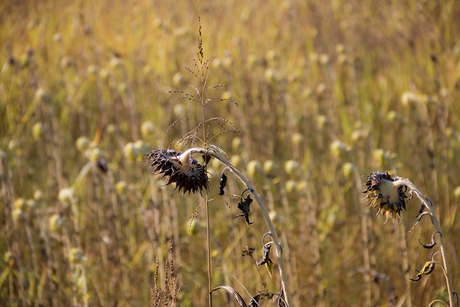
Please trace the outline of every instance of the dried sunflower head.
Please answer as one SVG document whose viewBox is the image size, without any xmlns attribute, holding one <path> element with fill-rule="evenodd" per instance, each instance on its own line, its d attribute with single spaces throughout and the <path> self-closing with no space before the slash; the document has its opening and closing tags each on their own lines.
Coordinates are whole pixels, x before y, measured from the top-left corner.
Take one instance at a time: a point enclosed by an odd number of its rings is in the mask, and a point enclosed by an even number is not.
<svg viewBox="0 0 460 307">
<path fill-rule="evenodd" d="M 395 221 L 396 217 L 400 217 L 402 209 L 406 210 L 405 203 L 408 198 L 406 195 L 407 187 L 406 185 L 401 184 L 400 179 L 403 179 L 399 177 L 392 178 L 388 173 L 376 172 L 372 172 L 367 178 L 367 182 L 363 185 L 368 187 L 363 193 L 367 194 L 364 199 L 369 203 L 369 207 L 373 207 L 378 209 L 377 216 L 386 215 L 386 220 L 391 216 Z"/>
<path fill-rule="evenodd" d="M 206 168 L 199 164 L 197 160 L 193 159 L 192 155 L 188 153 L 184 153 L 180 151 L 158 149 L 152 151 L 145 155 L 146 159 L 146 163 L 150 165 L 150 168 L 153 168 L 152 174 L 158 174 L 167 180 L 166 185 L 173 183 L 176 183 L 176 188 L 180 193 L 181 189 L 183 193 L 189 192 L 196 193 L 208 188 L 209 184 L 208 177 L 205 169 Z"/>
</svg>

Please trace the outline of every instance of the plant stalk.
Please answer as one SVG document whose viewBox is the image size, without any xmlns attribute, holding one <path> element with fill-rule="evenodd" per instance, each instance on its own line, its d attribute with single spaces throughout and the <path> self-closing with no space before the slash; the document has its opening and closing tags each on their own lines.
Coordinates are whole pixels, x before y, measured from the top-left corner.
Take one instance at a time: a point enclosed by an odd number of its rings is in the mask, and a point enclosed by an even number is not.
<svg viewBox="0 0 460 307">
<path fill-rule="evenodd" d="M 287 276 L 286 269 L 283 257 L 283 251 L 278 239 L 275 228 L 271 220 L 267 209 L 264 204 L 263 200 L 250 183 L 239 170 L 232 165 L 229 161 L 212 149 L 207 150 L 202 148 L 191 148 L 186 151 L 182 154 L 188 155 L 194 153 L 208 154 L 210 156 L 215 158 L 228 167 L 240 180 L 251 192 L 258 204 L 261 210 L 272 237 L 276 252 L 275 255 L 278 262 L 281 278 L 282 286 L 285 296 L 285 300 L 288 304 L 288 306 L 292 306 L 291 303 L 292 301 L 289 288 Z"/>
</svg>

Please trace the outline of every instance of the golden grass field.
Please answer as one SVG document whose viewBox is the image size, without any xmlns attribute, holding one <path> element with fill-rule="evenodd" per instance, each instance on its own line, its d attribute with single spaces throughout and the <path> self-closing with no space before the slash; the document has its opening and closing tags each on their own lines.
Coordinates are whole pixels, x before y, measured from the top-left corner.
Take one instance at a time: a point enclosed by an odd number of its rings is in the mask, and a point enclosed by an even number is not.
<svg viewBox="0 0 460 307">
<path fill-rule="evenodd" d="M 175 271 L 181 286 L 176 306 L 208 306 L 205 212 L 199 209 L 203 196 L 178 194 L 145 166 L 142 155 L 155 148 L 167 148 L 171 142 L 191 130 L 201 121 L 201 105 L 169 90 L 193 94 L 200 81 L 185 68 L 194 69 L 201 24 L 205 60 L 215 55 L 207 84 L 226 84 L 206 91 L 207 98 L 217 100 L 207 105 L 204 116 L 229 119 L 242 134 L 222 134 L 209 142 L 222 148 L 263 197 L 282 242 L 293 306 L 427 306 L 433 299 L 449 299 L 441 267 L 417 282 L 410 281 L 439 248 L 423 249 L 417 240 L 428 244 L 434 229 L 426 217 L 410 232 L 421 203 L 415 198 L 407 203 L 401 221 L 380 217 L 362 201 L 366 175 L 377 170 L 410 179 L 433 203 L 441 225 L 454 290 L 460 291 L 460 67 L 460 2 L 419 0 L 383 1 L 362 0 L 176 1 L 5 1 L 0 6 L 0 306 L 148 306 L 156 269 L 155 262 L 159 258 L 158 284 L 163 284 L 172 241 Z M 255 247 L 255 259 L 261 259 L 261 237 L 268 230 L 256 204 L 251 207 L 249 227 L 239 215 L 238 200 L 228 195 L 241 193 L 245 188 L 230 174 L 225 196 L 218 196 L 221 166 L 211 160 L 209 197 L 212 267 L 212 286 L 232 286 L 247 302 L 262 289 L 261 280 L 249 257 L 241 256 L 244 247 Z M 280 279 L 275 261 L 272 278 L 263 266 L 260 271 L 270 292 L 280 292 Z M 213 306 L 239 306 L 224 290 L 213 293 Z M 260 306 L 279 306 L 276 302 L 264 301 Z M 168 129 L 178 118 L 188 118 Z M 210 125 L 211 135 L 218 127 Z"/>
</svg>

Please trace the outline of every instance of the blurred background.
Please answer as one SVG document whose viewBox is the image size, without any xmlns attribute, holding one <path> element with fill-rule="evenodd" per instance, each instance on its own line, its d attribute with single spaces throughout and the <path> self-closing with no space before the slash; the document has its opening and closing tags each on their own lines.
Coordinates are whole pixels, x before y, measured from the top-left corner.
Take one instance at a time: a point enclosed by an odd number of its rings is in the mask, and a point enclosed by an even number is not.
<svg viewBox="0 0 460 307">
<path fill-rule="evenodd" d="M 460 1 L 389 0 L 271 1 L 51 1 L 3 1 L 0 5 L 0 213 L 0 305 L 10 306 L 91 306 L 148 306 L 150 297 L 149 286 L 154 284 L 155 260 L 159 259 L 159 284 L 163 282 L 172 241 L 175 269 L 181 288 L 178 297 L 179 306 L 207 306 L 207 290 L 204 214 L 201 195 L 178 195 L 157 176 L 152 176 L 141 155 L 155 148 L 164 148 L 197 125 L 201 115 L 200 104 L 168 92 L 176 90 L 192 94 L 201 81 L 186 69 L 196 70 L 193 58 L 197 58 L 198 28 L 202 26 L 204 58 L 214 57 L 207 85 L 226 84 L 206 91 L 206 98 L 215 99 L 206 109 L 206 117 L 228 118 L 243 134 L 221 134 L 213 140 L 249 178 L 264 199 L 282 240 L 294 306 L 427 306 L 432 299 L 448 299 L 441 268 L 417 282 L 409 282 L 438 249 L 425 250 L 417 242 L 428 243 L 434 229 L 426 218 L 410 232 L 421 203 L 415 199 L 409 202 L 400 222 L 379 218 L 361 202 L 363 177 L 373 171 L 387 171 L 393 176 L 408 178 L 434 203 L 443 230 L 454 289 L 460 290 L 459 244 L 460 154 Z M 213 286 L 232 285 L 247 301 L 264 288 L 250 258 L 240 256 L 245 246 L 256 247 L 254 258 L 261 259 L 261 237 L 268 230 L 257 206 L 252 205 L 249 226 L 238 216 L 237 198 L 218 195 L 221 166 L 211 162 L 210 198 L 213 270 Z M 280 281 L 276 262 L 271 280 L 267 269 L 260 267 L 269 291 L 280 292 Z M 214 294 L 215 306 L 238 306 L 223 292 Z M 230 175 L 226 195 L 240 194 L 244 188 Z M 189 118 L 168 130 L 178 118 Z"/>
</svg>

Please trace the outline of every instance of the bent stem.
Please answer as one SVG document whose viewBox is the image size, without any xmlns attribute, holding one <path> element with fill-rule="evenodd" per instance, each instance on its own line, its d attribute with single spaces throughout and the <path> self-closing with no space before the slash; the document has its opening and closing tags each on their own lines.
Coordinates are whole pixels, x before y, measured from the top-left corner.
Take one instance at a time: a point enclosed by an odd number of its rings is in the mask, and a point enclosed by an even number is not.
<svg viewBox="0 0 460 307">
<path fill-rule="evenodd" d="M 447 261 L 447 256 L 446 249 L 441 229 L 436 215 L 434 211 L 433 205 L 430 199 L 422 194 L 414 184 L 407 179 L 399 179 L 393 183 L 395 187 L 402 186 L 406 186 L 410 189 L 409 193 L 410 195 L 414 192 L 428 211 L 435 229 L 439 232 L 439 241 L 443 263 L 442 267 L 443 267 L 444 274 L 446 281 L 449 298 L 449 305 L 454 307 L 453 294 L 453 290 L 450 272 Z"/>
<path fill-rule="evenodd" d="M 187 156 L 188 154 L 199 153 L 208 155 L 215 158 L 228 167 L 238 178 L 251 192 L 258 204 L 261 210 L 272 237 L 274 245 L 276 246 L 276 251 L 275 255 L 278 262 L 281 277 L 282 287 L 285 294 L 285 300 L 288 304 L 288 306 L 292 306 L 291 303 L 291 297 L 289 289 L 288 282 L 281 244 L 279 242 L 276 232 L 275 228 L 271 220 L 267 209 L 264 204 L 263 200 L 250 183 L 238 169 L 233 166 L 230 162 L 214 150 L 209 148 L 208 150 L 201 148 L 191 148 L 186 151 L 183 154 Z"/>
</svg>

